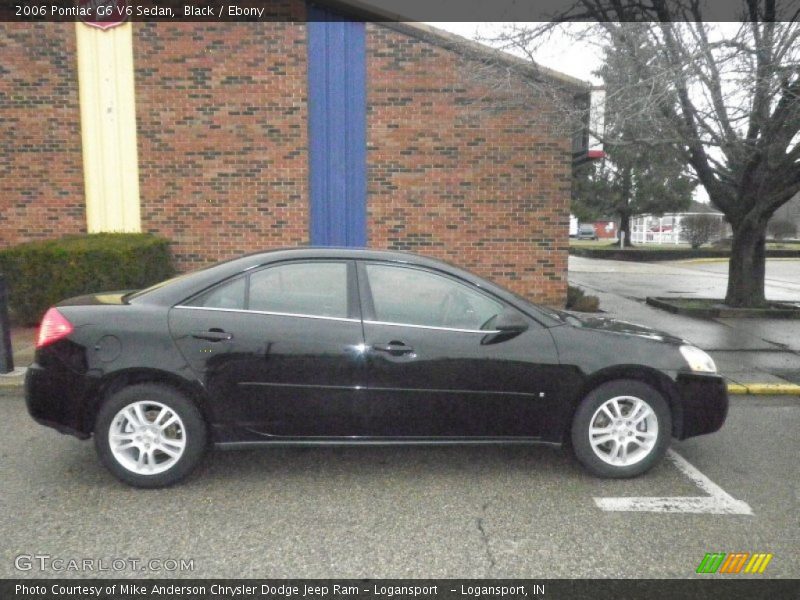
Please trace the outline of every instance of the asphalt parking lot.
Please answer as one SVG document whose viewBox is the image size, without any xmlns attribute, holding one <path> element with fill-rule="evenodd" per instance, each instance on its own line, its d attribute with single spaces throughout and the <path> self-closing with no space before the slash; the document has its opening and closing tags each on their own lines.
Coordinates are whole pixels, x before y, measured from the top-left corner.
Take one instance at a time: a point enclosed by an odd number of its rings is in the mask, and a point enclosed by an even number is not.
<svg viewBox="0 0 800 600">
<path fill-rule="evenodd" d="M 675 451 L 740 506 L 744 503 L 753 514 L 662 512 L 606 512 L 595 498 L 624 497 L 666 498 L 710 496 L 670 459 L 642 478 L 625 481 L 597 480 L 584 473 L 566 452 L 546 447 L 475 447 L 267 449 L 259 451 L 214 452 L 185 484 L 167 490 L 141 491 L 121 485 L 99 465 L 92 444 L 67 437 L 34 423 L 26 413 L 20 389 L 0 389 L 0 462 L 3 472 L 0 494 L 0 577 L 115 576 L 258 577 L 692 577 L 706 552 L 768 552 L 775 555 L 762 577 L 796 577 L 800 572 L 800 469 L 797 458 L 800 447 L 800 398 L 734 397 L 728 422 L 720 433 L 672 444 Z M 136 571 L 85 573 L 14 569 L 18 555 L 47 555 L 54 559 L 193 559 L 194 571 L 149 574 Z"/>
</svg>

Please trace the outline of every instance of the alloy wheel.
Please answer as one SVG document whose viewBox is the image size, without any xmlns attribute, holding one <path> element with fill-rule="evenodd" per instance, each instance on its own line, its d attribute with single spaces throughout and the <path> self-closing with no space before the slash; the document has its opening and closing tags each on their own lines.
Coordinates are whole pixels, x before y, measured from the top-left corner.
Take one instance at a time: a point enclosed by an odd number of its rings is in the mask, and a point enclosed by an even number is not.
<svg viewBox="0 0 800 600">
<path fill-rule="evenodd" d="M 108 439 L 110 448 L 115 459 L 127 470 L 140 475 L 153 475 L 165 472 L 174 466 L 183 455 L 186 445 L 186 432 L 183 422 L 177 412 L 168 406 L 159 402 L 144 400 L 128 404 L 116 414 L 110 425 Z"/>
<path fill-rule="evenodd" d="M 628 466 L 638 463 L 652 452 L 658 440 L 658 419 L 653 409 L 645 400 L 632 396 L 616 396 L 603 403 L 594 413 L 591 420 L 588 434 L 591 447 L 597 457 L 609 464 L 616 466 Z"/>
</svg>

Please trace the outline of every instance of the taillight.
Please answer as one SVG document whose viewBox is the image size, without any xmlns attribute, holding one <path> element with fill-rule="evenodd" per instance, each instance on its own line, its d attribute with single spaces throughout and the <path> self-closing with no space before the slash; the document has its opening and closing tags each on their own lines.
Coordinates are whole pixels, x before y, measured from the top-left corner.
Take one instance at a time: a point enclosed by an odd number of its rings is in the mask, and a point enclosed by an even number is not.
<svg viewBox="0 0 800 600">
<path fill-rule="evenodd" d="M 54 308 L 50 308 L 45 314 L 42 320 L 36 344 L 37 349 L 53 343 L 66 337 L 72 333 L 74 329 L 73 325 L 58 311 Z"/>
</svg>

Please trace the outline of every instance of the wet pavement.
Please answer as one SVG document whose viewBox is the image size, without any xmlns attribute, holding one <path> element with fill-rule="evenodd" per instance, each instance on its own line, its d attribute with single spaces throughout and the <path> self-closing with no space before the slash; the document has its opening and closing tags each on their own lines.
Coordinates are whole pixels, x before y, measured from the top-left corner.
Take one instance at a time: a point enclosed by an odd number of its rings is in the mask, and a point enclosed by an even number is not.
<svg viewBox="0 0 800 600">
<path fill-rule="evenodd" d="M 731 383 L 800 383 L 800 319 L 703 319 L 670 313 L 644 304 L 646 296 L 724 297 L 727 280 L 727 262 L 694 262 L 638 263 L 585 258 L 569 256 L 569 282 L 599 297 L 601 309 L 611 316 L 659 329 L 684 338 L 707 351 L 714 357 L 720 371 Z M 800 260 L 773 259 L 767 262 L 766 294 L 768 299 L 800 302 Z"/>
<path fill-rule="evenodd" d="M 570 282 L 581 284 L 573 275 L 592 274 L 591 283 L 603 290 L 628 297 L 643 299 L 647 296 L 679 296 L 705 298 L 724 298 L 726 292 L 728 263 L 724 260 L 671 261 L 650 263 L 593 259 L 569 256 Z M 767 261 L 765 288 L 767 299 L 779 301 L 800 302 L 800 259 L 771 259 Z"/>
</svg>

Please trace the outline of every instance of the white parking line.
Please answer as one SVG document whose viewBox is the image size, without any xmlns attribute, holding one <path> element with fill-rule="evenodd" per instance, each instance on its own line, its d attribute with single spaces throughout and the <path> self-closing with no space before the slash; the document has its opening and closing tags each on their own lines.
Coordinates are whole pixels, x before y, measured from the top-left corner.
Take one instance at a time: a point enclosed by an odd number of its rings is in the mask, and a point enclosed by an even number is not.
<svg viewBox="0 0 800 600">
<path fill-rule="evenodd" d="M 741 515 L 752 515 L 753 511 L 747 503 L 736 499 L 731 496 L 692 465 L 688 461 L 673 450 L 668 450 L 667 458 L 674 462 L 677 468 L 696 484 L 708 496 L 686 497 L 620 497 L 594 498 L 596 505 L 604 511 L 625 511 L 675 513 L 736 514 Z"/>
</svg>

